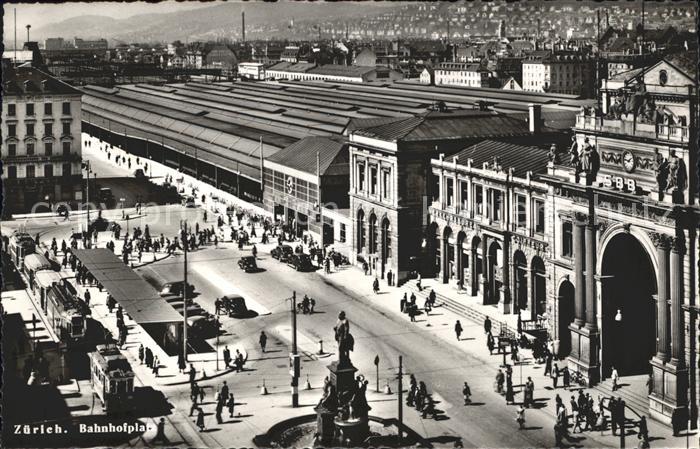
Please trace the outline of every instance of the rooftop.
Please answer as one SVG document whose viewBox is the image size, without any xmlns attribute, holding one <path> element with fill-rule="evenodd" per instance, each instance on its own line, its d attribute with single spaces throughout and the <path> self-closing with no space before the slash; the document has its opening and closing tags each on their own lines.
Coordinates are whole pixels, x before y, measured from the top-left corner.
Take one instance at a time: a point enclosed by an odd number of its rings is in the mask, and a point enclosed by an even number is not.
<svg viewBox="0 0 700 449">
<path fill-rule="evenodd" d="M 2 73 L 3 77 L 3 83 L 2 87 L 3 95 L 8 96 L 39 95 L 81 95 L 80 91 L 65 83 L 35 68 L 26 66 L 13 67 L 12 65 L 3 63 Z"/>
<path fill-rule="evenodd" d="M 546 172 L 548 161 L 548 149 L 532 146 L 527 146 L 493 140 L 486 140 L 470 146 L 456 153 L 453 157 L 457 157 L 459 164 L 466 165 L 469 158 L 473 160 L 472 166 L 476 168 L 481 168 L 485 162 L 489 164 L 494 163 L 494 158 L 498 158 L 499 165 L 505 170 L 512 168 L 514 169 L 514 176 L 521 177 L 525 177 L 527 172 L 531 171 L 536 174 Z"/>
<path fill-rule="evenodd" d="M 319 170 L 321 175 L 347 175 L 349 171 L 347 153 L 347 141 L 340 136 L 315 136 L 302 139 L 295 143 L 279 151 L 266 160 L 278 163 L 287 167 L 292 168 L 306 173 L 317 174 L 317 156 L 318 154 Z M 345 152 L 345 158 L 341 153 Z"/>
</svg>

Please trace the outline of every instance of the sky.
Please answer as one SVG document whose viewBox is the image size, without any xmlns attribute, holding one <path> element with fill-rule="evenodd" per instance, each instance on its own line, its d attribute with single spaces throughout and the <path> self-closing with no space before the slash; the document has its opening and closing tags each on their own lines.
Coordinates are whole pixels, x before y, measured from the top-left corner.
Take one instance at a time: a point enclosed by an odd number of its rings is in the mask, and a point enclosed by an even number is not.
<svg viewBox="0 0 700 449">
<path fill-rule="evenodd" d="M 39 28 L 50 23 L 56 23 L 74 17 L 84 15 L 102 15 L 120 19 L 140 14 L 155 13 L 165 13 L 211 6 L 214 2 L 186 1 L 179 2 L 173 1 L 164 1 L 159 3 L 131 2 L 128 6 L 123 2 L 72 2 L 52 4 L 4 2 L 4 27 L 6 35 L 13 32 L 13 9 L 17 9 L 17 24 L 18 32 L 25 32 L 25 26 L 30 23 L 33 28 Z"/>
</svg>

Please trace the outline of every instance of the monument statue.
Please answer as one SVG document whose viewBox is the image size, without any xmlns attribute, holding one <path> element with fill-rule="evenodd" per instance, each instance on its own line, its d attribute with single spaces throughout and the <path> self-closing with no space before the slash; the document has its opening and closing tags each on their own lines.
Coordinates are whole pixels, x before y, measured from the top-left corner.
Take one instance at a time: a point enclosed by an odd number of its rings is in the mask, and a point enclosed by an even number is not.
<svg viewBox="0 0 700 449">
<path fill-rule="evenodd" d="M 338 406 L 338 402 L 336 390 L 334 385 L 330 381 L 329 377 L 327 375 L 324 380 L 323 395 L 318 404 L 317 403 L 317 408 L 326 410 L 333 413 L 337 411 Z"/>
<path fill-rule="evenodd" d="M 581 170 L 587 174 L 595 177 L 598 171 L 599 167 L 599 156 L 597 151 L 595 147 L 590 142 L 588 138 L 586 138 L 584 147 L 580 157 L 581 163 Z"/>
<path fill-rule="evenodd" d="M 570 159 L 570 164 L 575 170 L 576 175 L 581 172 L 581 165 L 579 156 L 578 145 L 575 136 L 572 136 L 572 144 L 569 151 Z"/>
<path fill-rule="evenodd" d="M 354 419 L 367 419 L 369 410 L 372 408 L 367 404 L 366 393 L 368 382 L 362 374 L 356 378 L 357 385 L 354 394 L 350 400 L 351 416 Z"/>
<path fill-rule="evenodd" d="M 660 192 L 665 191 L 668 179 L 669 164 L 665 157 L 661 154 L 658 149 L 654 149 L 654 169 L 656 181 L 657 181 L 658 189 Z"/>
<path fill-rule="evenodd" d="M 672 190 L 684 190 L 687 186 L 687 176 L 684 161 L 676 155 L 675 150 L 671 150 L 668 165 L 668 172 L 667 189 Z"/>
<path fill-rule="evenodd" d="M 350 324 L 346 317 L 345 312 L 341 311 L 338 316 L 338 319 L 334 328 L 335 332 L 335 339 L 338 344 L 339 357 L 338 358 L 339 365 L 346 365 L 350 364 L 349 352 L 354 350 L 354 339 L 350 331 Z"/>
</svg>

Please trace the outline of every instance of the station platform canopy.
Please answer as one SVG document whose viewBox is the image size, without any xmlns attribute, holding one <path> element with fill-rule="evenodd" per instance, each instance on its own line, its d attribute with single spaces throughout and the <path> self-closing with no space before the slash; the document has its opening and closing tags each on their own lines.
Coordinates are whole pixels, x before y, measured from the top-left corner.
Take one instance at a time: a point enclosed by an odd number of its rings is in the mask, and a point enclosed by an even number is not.
<svg viewBox="0 0 700 449">
<path fill-rule="evenodd" d="M 132 319 L 139 324 L 174 323 L 183 321 L 183 317 L 168 303 L 164 300 L 154 288 L 133 270 L 122 262 L 116 255 L 106 248 L 95 248 L 93 249 L 76 249 L 72 251 L 85 267 L 95 278 L 114 298 L 117 302 Z"/>
</svg>

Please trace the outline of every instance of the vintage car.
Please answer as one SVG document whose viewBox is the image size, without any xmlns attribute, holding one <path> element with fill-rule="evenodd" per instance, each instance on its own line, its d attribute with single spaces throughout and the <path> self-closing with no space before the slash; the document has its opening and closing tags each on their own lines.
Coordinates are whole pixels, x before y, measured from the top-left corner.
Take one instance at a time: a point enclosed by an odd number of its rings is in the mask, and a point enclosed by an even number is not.
<svg viewBox="0 0 700 449">
<path fill-rule="evenodd" d="M 197 315 L 190 317 L 188 315 L 187 321 L 189 330 L 193 336 L 200 338 L 209 338 L 215 335 L 222 324 L 211 315 Z"/>
<path fill-rule="evenodd" d="M 253 272 L 257 271 L 258 267 L 257 268 L 256 258 L 253 256 L 243 256 L 238 262 L 239 268 L 243 270 L 248 273 L 249 272 Z"/>
<path fill-rule="evenodd" d="M 286 263 L 293 268 L 298 271 L 311 271 L 315 269 L 310 257 L 308 254 L 293 254 Z"/>
<path fill-rule="evenodd" d="M 160 296 L 181 296 L 183 292 L 184 281 L 177 281 L 164 284 L 160 292 Z M 195 289 L 193 285 L 188 283 L 187 291 L 187 295 L 189 296 L 193 295 Z"/>
<path fill-rule="evenodd" d="M 294 251 L 292 247 L 288 245 L 279 245 L 271 250 L 271 256 L 276 259 L 282 262 L 288 261 L 290 256 L 292 256 Z"/>
<path fill-rule="evenodd" d="M 221 298 L 222 306 L 224 311 L 231 317 L 242 318 L 248 316 L 250 312 L 247 308 L 245 300 L 242 296 L 234 294 L 226 295 Z"/>
</svg>

